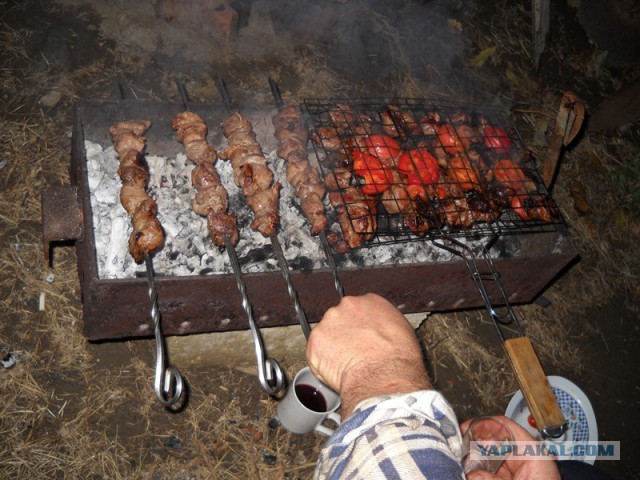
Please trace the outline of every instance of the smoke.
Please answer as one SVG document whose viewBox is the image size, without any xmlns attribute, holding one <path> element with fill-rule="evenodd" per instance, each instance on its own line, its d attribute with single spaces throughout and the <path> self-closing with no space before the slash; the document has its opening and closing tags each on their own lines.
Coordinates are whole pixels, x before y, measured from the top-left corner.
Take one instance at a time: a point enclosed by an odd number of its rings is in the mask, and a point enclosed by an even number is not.
<svg viewBox="0 0 640 480">
<path fill-rule="evenodd" d="M 457 20 L 474 8 L 472 2 L 465 2 L 463 11 L 449 0 L 156 0 L 149 2 L 64 0 L 66 4 L 89 6 L 101 16 L 100 34 L 116 43 L 116 50 L 126 55 L 136 55 L 143 61 L 174 73 L 200 77 L 220 73 L 236 88 L 265 90 L 267 76 L 274 76 L 283 88 L 309 96 L 337 96 L 341 94 L 365 96 L 403 96 L 427 89 L 455 91 L 460 66 L 469 43 L 463 30 L 455 27 Z"/>
</svg>

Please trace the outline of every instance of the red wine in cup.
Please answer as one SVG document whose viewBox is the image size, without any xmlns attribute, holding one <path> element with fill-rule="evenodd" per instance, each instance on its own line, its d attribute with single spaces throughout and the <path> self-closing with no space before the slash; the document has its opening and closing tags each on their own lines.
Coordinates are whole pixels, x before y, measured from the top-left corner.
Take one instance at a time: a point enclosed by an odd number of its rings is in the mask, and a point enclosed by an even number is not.
<svg viewBox="0 0 640 480">
<path fill-rule="evenodd" d="M 295 386 L 295 394 L 301 403 L 310 410 L 322 413 L 327 411 L 327 403 L 323 395 L 318 388 L 311 385 L 301 384 Z"/>
</svg>

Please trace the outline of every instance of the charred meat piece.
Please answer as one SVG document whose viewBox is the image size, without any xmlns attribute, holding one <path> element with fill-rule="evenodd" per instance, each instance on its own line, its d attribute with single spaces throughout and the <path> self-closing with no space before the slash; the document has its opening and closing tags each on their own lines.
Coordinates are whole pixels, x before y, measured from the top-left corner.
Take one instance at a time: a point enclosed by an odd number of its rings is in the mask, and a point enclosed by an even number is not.
<svg viewBox="0 0 640 480">
<path fill-rule="evenodd" d="M 468 124 L 464 123 L 466 124 L 455 125 L 455 129 L 459 139 L 462 143 L 465 150 L 469 151 L 474 144 L 479 143 L 481 139 L 477 131 L 472 127 Z"/>
<path fill-rule="evenodd" d="M 437 112 L 428 112 L 420 119 L 418 123 L 421 129 L 423 134 L 428 137 L 437 136 L 438 126 L 441 121 L 441 115 Z"/>
<path fill-rule="evenodd" d="M 205 163 L 214 164 L 217 159 L 217 153 L 214 147 L 208 144 L 206 137 L 208 130 L 206 123 L 200 116 L 193 112 L 186 111 L 178 114 L 172 121 L 172 128 L 177 131 L 177 140 L 183 144 L 187 158 L 198 165 Z"/>
<path fill-rule="evenodd" d="M 409 138 L 417 136 L 421 134 L 421 129 L 411 112 L 404 111 L 394 105 L 388 105 L 385 111 L 380 114 L 383 131 L 388 135 L 403 141 Z"/>
<path fill-rule="evenodd" d="M 494 164 L 493 171 L 494 179 L 504 186 L 512 189 L 518 192 L 534 192 L 537 188 L 535 182 L 528 177 L 522 168 L 510 159 L 503 159 L 498 161 Z"/>
<path fill-rule="evenodd" d="M 352 172 L 349 168 L 343 167 L 336 167 L 325 176 L 324 183 L 326 187 L 329 191 L 335 191 L 345 189 L 349 187 L 353 176 Z"/>
<path fill-rule="evenodd" d="M 146 185 L 148 177 L 148 168 L 144 159 L 145 139 L 143 135 L 151 125 L 150 120 L 128 120 L 113 124 L 109 129 L 120 162 L 118 172 L 122 182 L 120 193 L 120 201 L 126 211 L 130 215 L 133 229 L 129 239 L 129 250 L 136 263 L 141 263 L 146 255 L 151 254 L 160 248 L 164 242 L 164 233 L 161 225 L 157 218 L 157 204 L 148 194 L 146 190 Z"/>
<path fill-rule="evenodd" d="M 122 205 L 129 215 L 132 216 L 141 204 L 146 200 L 150 198 L 144 186 L 127 184 L 123 184 L 121 188 L 119 197 Z"/>
<path fill-rule="evenodd" d="M 109 129 L 109 133 L 110 133 L 115 143 L 115 139 L 121 132 L 129 132 L 138 137 L 142 137 L 147 130 L 151 127 L 151 121 L 145 120 L 132 119 L 114 123 Z M 120 153 L 117 147 L 116 152 Z"/>
<path fill-rule="evenodd" d="M 313 130 L 311 134 L 311 137 L 315 144 L 316 144 L 328 151 L 338 151 L 343 150 L 343 144 L 338 131 L 335 127 L 331 126 L 319 127 Z"/>
<path fill-rule="evenodd" d="M 191 172 L 192 184 L 196 191 L 192 204 L 192 208 L 196 214 L 207 218 L 208 229 L 213 242 L 216 246 L 225 246 L 224 239 L 227 235 L 235 246 L 238 240 L 238 231 L 235 217 L 227 214 L 228 206 L 228 193 L 222 184 L 214 165 L 217 159 L 217 154 L 214 147 L 209 145 L 206 139 L 208 128 L 203 119 L 194 112 L 185 111 L 178 114 L 172 121 L 172 128 L 177 131 L 177 140 L 183 143 L 187 157 L 197 165 Z"/>
<path fill-rule="evenodd" d="M 249 205 L 254 213 L 254 219 L 250 227 L 259 232 L 264 236 L 268 237 L 274 234 L 279 222 L 279 217 L 278 212 L 280 183 L 276 182 L 268 190 L 259 190 L 254 194 L 246 198 Z"/>
<path fill-rule="evenodd" d="M 437 203 L 437 208 L 444 217 L 447 224 L 453 227 L 466 228 L 470 228 L 474 223 L 474 216 L 467 202 L 466 198 L 462 197 L 458 198 L 448 198 L 441 200 Z"/>
<path fill-rule="evenodd" d="M 300 201 L 300 205 L 307 219 L 311 225 L 311 232 L 315 235 L 326 229 L 327 221 L 324 209 L 323 198 L 325 194 L 325 187 L 321 181 L 318 172 L 310 164 L 307 158 L 306 146 L 307 140 L 307 130 L 298 108 L 293 105 L 285 108 L 271 119 L 275 129 L 275 135 L 279 142 L 277 153 L 287 163 L 286 174 L 287 180 L 294 190 L 296 196 Z"/>
<path fill-rule="evenodd" d="M 336 210 L 344 238 L 350 248 L 358 248 L 366 241 L 372 239 L 375 234 L 377 227 L 375 202 L 364 194 L 360 189 L 354 187 L 350 187 L 341 192 L 329 192 L 329 200 Z"/>
<path fill-rule="evenodd" d="M 242 189 L 248 204 L 254 212 L 254 218 L 251 227 L 266 237 L 274 235 L 279 221 L 279 182 L 272 185 L 273 179 L 273 173 L 267 165 L 267 161 L 257 140 L 251 122 L 240 113 L 235 112 L 224 119 L 221 126 L 228 145 L 224 152 L 220 155 L 222 159 L 230 160 L 233 169 L 234 181 Z"/>
<path fill-rule="evenodd" d="M 411 207 L 411 199 L 398 171 L 394 169 L 389 171 L 393 179 L 390 185 L 389 189 L 383 192 L 380 201 L 386 211 L 390 214 L 398 214 L 408 211 Z"/>
<path fill-rule="evenodd" d="M 225 245 L 224 238 L 228 236 L 233 246 L 239 242 L 239 232 L 237 226 L 237 221 L 235 216 L 224 212 L 216 213 L 210 210 L 207 214 L 207 225 L 209 233 L 214 245 L 221 246 Z"/>
<path fill-rule="evenodd" d="M 414 213 L 411 213 L 404 216 L 404 222 L 405 226 L 411 230 L 415 234 L 421 237 L 423 237 L 432 227 L 428 220 L 428 218 L 422 215 Z"/>
<path fill-rule="evenodd" d="M 372 119 L 367 116 L 354 112 L 350 106 L 342 103 L 338 103 L 329 110 L 328 113 L 329 118 L 340 136 L 360 136 L 369 134 L 373 123 Z"/>
<path fill-rule="evenodd" d="M 144 255 L 155 251 L 161 247 L 164 241 L 164 233 L 161 225 L 157 218 L 157 208 L 156 201 L 149 197 L 137 207 L 133 214 L 132 219 L 132 225 L 133 229 L 129 241 L 129 249 L 136 263 L 141 263 L 144 259 Z"/>
<path fill-rule="evenodd" d="M 470 209 L 476 222 L 482 222 L 489 223 L 494 221 L 499 217 L 500 213 L 499 209 L 496 204 L 492 201 L 490 196 L 485 196 L 483 193 L 476 190 L 467 191 L 467 202 Z"/>
</svg>

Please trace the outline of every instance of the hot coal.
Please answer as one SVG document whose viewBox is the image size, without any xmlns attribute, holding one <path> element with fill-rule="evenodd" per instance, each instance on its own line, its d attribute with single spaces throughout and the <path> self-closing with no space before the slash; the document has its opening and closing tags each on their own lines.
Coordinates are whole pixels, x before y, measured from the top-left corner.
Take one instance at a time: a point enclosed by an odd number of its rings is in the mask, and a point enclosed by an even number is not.
<svg viewBox="0 0 640 480">
<path fill-rule="evenodd" d="M 232 273 L 227 253 L 212 244 L 206 226 L 206 220 L 193 212 L 191 206 L 194 190 L 191 185 L 191 172 L 193 165 L 182 153 L 173 158 L 150 155 L 146 157 L 150 172 L 148 190 L 158 204 L 158 217 L 166 233 L 165 245 L 154 255 L 154 270 L 157 275 L 178 276 L 228 274 Z M 87 141 L 85 145 L 98 270 L 100 279 L 131 278 L 145 274 L 145 265 L 136 265 L 128 251 L 128 239 L 131 229 L 130 219 L 118 200 L 121 182 L 117 174 L 119 161 L 112 146 L 106 147 Z M 281 220 L 278 235 L 290 267 L 295 270 L 310 271 L 329 268 L 320 241 L 309 233 L 309 227 L 286 180 L 284 162 L 271 152 L 267 157 L 276 179 L 282 184 L 280 206 Z M 220 160 L 215 164 L 223 184 L 229 192 L 231 212 L 237 215 L 240 232 L 240 240 L 236 249 L 244 273 L 278 271 L 279 267 L 269 240 L 251 229 L 252 213 L 233 181 L 231 164 Z M 335 257 L 336 264 L 342 269 L 399 264 L 410 264 L 451 261 L 452 254 L 418 238 L 413 242 L 369 246 Z M 340 227 L 334 223 L 330 229 L 340 233 Z"/>
</svg>

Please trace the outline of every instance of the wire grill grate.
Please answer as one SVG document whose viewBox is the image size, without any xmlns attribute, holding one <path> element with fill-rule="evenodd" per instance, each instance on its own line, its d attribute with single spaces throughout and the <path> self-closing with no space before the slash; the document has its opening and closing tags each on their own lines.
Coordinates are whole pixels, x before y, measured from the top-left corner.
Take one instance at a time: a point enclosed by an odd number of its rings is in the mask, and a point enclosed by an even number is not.
<svg viewBox="0 0 640 480">
<path fill-rule="evenodd" d="M 351 247 L 425 239 L 476 238 L 506 234 L 520 234 L 555 231 L 557 226 L 564 223 L 558 208 L 544 186 L 532 156 L 509 118 L 499 110 L 485 106 L 411 98 L 388 99 L 306 99 L 302 106 L 311 126 L 311 148 L 327 186 L 332 207 L 329 212 L 341 225 L 345 238 Z"/>
</svg>

